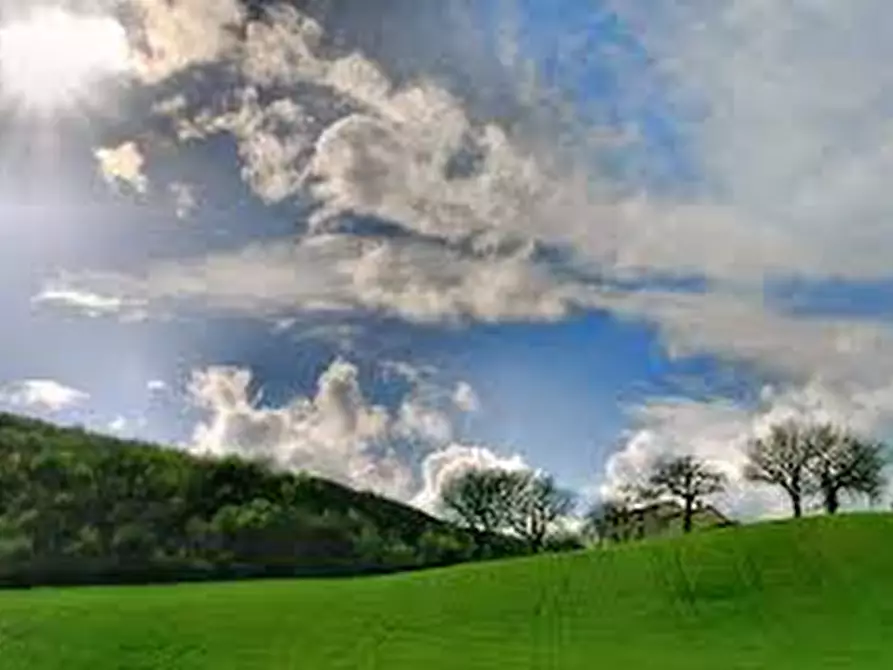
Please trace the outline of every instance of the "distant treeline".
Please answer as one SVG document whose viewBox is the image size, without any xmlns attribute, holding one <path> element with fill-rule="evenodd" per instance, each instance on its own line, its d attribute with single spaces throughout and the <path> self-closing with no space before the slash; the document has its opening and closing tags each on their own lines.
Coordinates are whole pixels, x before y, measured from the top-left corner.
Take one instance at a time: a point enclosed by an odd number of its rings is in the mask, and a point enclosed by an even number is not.
<svg viewBox="0 0 893 670">
<path fill-rule="evenodd" d="M 77 428 L 65 428 L 9 414 L 0 414 L 0 586 L 97 583 L 133 583 L 250 577 L 354 575 L 448 565 L 469 560 L 517 555 L 528 551 L 523 541 L 495 534 L 474 534 L 394 501 L 311 476 L 275 472 L 262 464 L 234 459 L 200 458 L 178 451 L 96 435 Z"/>
</svg>

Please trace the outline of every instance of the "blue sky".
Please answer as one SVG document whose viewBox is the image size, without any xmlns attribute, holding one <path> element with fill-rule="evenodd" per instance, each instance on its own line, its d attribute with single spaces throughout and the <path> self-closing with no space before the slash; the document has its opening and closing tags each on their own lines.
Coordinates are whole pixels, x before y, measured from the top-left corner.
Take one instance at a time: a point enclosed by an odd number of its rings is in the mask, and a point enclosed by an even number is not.
<svg viewBox="0 0 893 670">
<path fill-rule="evenodd" d="M 58 0 L 26 10 L 0 2 L 0 107 L 3 111 L 0 181 L 0 400 L 5 408 L 201 451 L 269 456 L 286 468 L 305 469 L 411 501 L 428 501 L 449 474 L 480 465 L 541 466 L 586 495 L 607 494 L 665 452 L 692 451 L 727 471 L 734 484 L 723 504 L 741 514 L 772 514 L 780 508 L 776 496 L 740 482 L 740 463 L 747 441 L 781 416 L 830 417 L 884 438 L 893 423 L 893 209 L 883 177 L 893 165 L 886 36 L 876 28 L 883 2 L 755 8 L 734 0 L 666 4 L 659 13 L 647 2 L 319 3 L 270 3 L 267 11 L 250 17 L 236 0 L 126 0 L 78 3 Z M 21 34 L 51 34 L 67 59 L 29 48 Z"/>
</svg>

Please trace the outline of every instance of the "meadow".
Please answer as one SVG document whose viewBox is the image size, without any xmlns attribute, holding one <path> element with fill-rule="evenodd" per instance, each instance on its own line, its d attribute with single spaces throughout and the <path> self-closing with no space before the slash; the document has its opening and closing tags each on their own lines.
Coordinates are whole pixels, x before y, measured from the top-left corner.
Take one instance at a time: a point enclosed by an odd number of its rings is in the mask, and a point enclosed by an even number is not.
<svg viewBox="0 0 893 670">
<path fill-rule="evenodd" d="M 893 667 L 893 515 L 869 514 L 759 524 L 596 550 L 483 563 L 381 577 L 130 587 L 51 588 L 0 592 L 0 666 L 5 670 L 187 670 L 385 668 L 389 670 L 531 668 L 886 668 Z"/>
</svg>

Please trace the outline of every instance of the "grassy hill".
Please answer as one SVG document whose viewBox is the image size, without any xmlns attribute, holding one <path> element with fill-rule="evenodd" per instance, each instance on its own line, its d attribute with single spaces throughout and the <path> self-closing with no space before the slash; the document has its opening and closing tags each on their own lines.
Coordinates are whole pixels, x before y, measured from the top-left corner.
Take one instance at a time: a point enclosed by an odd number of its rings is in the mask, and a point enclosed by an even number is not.
<svg viewBox="0 0 893 670">
<path fill-rule="evenodd" d="M 647 541 L 604 550 L 471 564 L 418 573 L 329 581 L 248 582 L 173 586 L 20 591 L 0 593 L 0 657 L 4 670 L 90 669 L 188 670 L 383 668 L 389 670 L 576 668 L 781 668 L 893 668 L 893 516 L 863 515 L 731 528 L 677 539 Z"/>
</svg>

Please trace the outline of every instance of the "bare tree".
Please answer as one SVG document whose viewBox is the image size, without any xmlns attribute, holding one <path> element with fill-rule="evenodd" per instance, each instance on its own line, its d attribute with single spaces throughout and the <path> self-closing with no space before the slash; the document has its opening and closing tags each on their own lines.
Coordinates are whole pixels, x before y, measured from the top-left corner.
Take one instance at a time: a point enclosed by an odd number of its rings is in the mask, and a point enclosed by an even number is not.
<svg viewBox="0 0 893 670">
<path fill-rule="evenodd" d="M 866 495 L 872 503 L 879 497 L 885 483 L 882 473 L 885 463 L 885 445 L 863 439 L 851 432 L 837 428 L 828 423 L 808 428 L 804 433 L 804 440 L 807 444 L 811 455 L 807 467 L 815 489 L 822 497 L 823 506 L 828 514 L 834 514 L 839 510 L 841 494 Z"/>
<path fill-rule="evenodd" d="M 526 541 L 533 552 L 541 551 L 550 532 L 558 520 L 570 514 L 575 504 L 575 498 L 573 494 L 558 487 L 553 477 L 526 471 L 518 472 L 504 473 L 505 483 L 503 489 L 507 494 L 508 522 L 512 531 Z"/>
<path fill-rule="evenodd" d="M 772 427 L 769 434 L 766 438 L 755 440 L 751 445 L 748 456 L 749 461 L 744 470 L 745 477 L 751 481 L 767 483 L 781 487 L 789 497 L 795 519 L 802 516 L 804 497 L 810 493 L 809 471 L 807 467 L 812 456 L 812 447 L 806 439 L 800 426 L 794 422 L 786 422 Z"/>
<path fill-rule="evenodd" d="M 611 496 L 598 501 L 589 508 L 585 515 L 586 528 L 588 533 L 595 536 L 599 544 L 603 544 L 607 540 L 620 543 L 632 539 L 633 527 L 634 509 L 643 502 L 639 489 L 633 486 L 625 486 Z"/>
<path fill-rule="evenodd" d="M 508 516 L 505 473 L 497 470 L 472 470 L 450 480 L 444 488 L 441 494 L 440 506 L 446 514 L 473 531 L 479 538 L 498 531 L 506 525 Z"/>
<path fill-rule="evenodd" d="M 866 495 L 872 502 L 878 498 L 884 485 L 885 444 L 863 439 L 852 432 L 827 423 L 803 425 L 791 421 L 771 427 L 770 436 L 752 444 L 744 474 L 749 480 L 779 485 L 790 498 L 795 518 L 802 515 L 804 497 L 820 494 L 823 506 L 827 513 L 834 514 L 839 510 L 841 494 Z"/>
<path fill-rule="evenodd" d="M 630 507 L 621 500 L 608 499 L 595 504 L 586 512 L 586 523 L 587 531 L 594 536 L 600 545 L 609 540 L 615 542 L 622 542 L 630 539 L 630 522 L 632 511 Z"/>
<path fill-rule="evenodd" d="M 512 532 L 529 544 L 532 551 L 537 552 L 542 550 L 557 520 L 571 513 L 575 500 L 572 494 L 558 487 L 552 477 L 527 471 L 507 471 L 496 469 L 470 471 L 450 481 L 441 494 L 441 507 L 447 514 L 472 530 L 481 540 L 491 533 Z"/>
<path fill-rule="evenodd" d="M 649 479 L 649 487 L 642 492 L 648 497 L 673 499 L 681 503 L 683 510 L 683 531 L 688 534 L 692 530 L 694 511 L 701 507 L 706 497 L 724 490 L 726 480 L 725 476 L 694 457 L 688 456 L 663 458 L 657 463 Z"/>
</svg>

